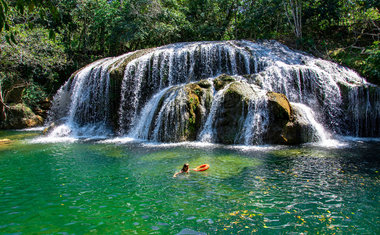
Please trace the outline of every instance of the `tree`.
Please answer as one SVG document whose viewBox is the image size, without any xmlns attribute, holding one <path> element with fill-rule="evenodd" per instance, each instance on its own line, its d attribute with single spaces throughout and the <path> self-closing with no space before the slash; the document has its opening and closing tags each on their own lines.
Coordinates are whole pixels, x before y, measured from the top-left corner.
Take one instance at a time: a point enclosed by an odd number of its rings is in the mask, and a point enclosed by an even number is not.
<svg viewBox="0 0 380 235">
<path fill-rule="evenodd" d="M 59 21 L 59 14 L 54 1 L 55 0 L 8 0 L 10 1 L 4 0 L 0 0 L 0 34 L 4 30 L 9 31 L 12 26 L 9 22 L 9 16 L 12 11 L 16 10 L 23 16 L 26 8 L 30 12 L 34 11 L 36 7 L 39 11 L 40 17 L 44 19 L 47 15 L 48 11 L 52 17 L 55 21 Z M 6 39 L 9 43 L 11 39 L 15 43 L 14 39 L 13 34 L 9 34 L 11 35 Z M 51 37 L 53 37 L 54 31 L 50 32 Z"/>
<path fill-rule="evenodd" d="M 57 13 L 56 9 L 52 1 L 25 0 L 11 1 L 0 0 L 0 41 L 1 42 L 0 59 L 0 121 L 5 121 L 7 117 L 7 112 L 8 108 L 7 101 L 7 96 L 8 92 L 13 90 L 21 84 L 27 84 L 31 81 L 30 74 L 36 74 L 36 72 L 30 72 L 30 70 L 35 71 L 45 65 L 44 59 L 48 57 L 50 58 L 50 54 L 43 54 L 49 52 L 46 47 L 53 46 L 54 42 L 47 42 L 47 37 L 53 38 L 55 34 L 50 31 L 38 32 L 45 37 L 35 37 L 31 33 L 35 24 L 35 18 L 46 19 L 46 8 L 50 12 L 53 19 Z M 23 22 L 28 22 L 23 24 L 15 24 L 14 22 L 23 17 Z M 30 50 L 26 52 L 22 50 L 26 48 L 32 49 L 36 52 L 32 54 Z M 56 58 L 52 58 L 52 61 L 60 61 L 59 58 L 66 58 L 60 56 Z M 27 17 L 24 16 L 25 8 L 28 9 Z M 32 41 L 34 37 L 36 41 Z M 5 34 L 3 34 L 5 29 Z"/>
<path fill-rule="evenodd" d="M 287 17 L 289 24 L 293 26 L 294 30 L 294 33 L 297 39 L 302 39 L 302 0 L 285 0 L 283 1 L 285 13 Z"/>
</svg>

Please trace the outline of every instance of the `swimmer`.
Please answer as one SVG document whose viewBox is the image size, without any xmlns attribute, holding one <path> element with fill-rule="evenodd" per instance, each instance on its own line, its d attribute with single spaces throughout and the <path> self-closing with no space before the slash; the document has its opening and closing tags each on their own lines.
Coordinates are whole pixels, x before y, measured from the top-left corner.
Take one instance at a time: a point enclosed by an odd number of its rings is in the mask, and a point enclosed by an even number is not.
<svg viewBox="0 0 380 235">
<path fill-rule="evenodd" d="M 185 173 L 189 173 L 189 164 L 187 163 L 186 162 L 180 172 L 175 173 L 173 176 L 174 177 L 175 177 L 180 174 Z"/>
</svg>

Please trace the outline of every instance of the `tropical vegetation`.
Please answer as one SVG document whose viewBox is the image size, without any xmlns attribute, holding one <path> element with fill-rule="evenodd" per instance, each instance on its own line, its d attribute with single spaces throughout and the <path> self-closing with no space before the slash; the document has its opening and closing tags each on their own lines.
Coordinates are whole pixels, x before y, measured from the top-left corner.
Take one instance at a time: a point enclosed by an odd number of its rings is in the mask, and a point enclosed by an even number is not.
<svg viewBox="0 0 380 235">
<path fill-rule="evenodd" d="M 322 58 L 331 60 L 354 69 L 372 83 L 380 84 L 380 26 L 379 1 L 373 0 L 250 0 L 59 0 L 0 0 L 0 102 L 1 120 L 5 119 L 9 103 L 14 101 L 11 94 L 18 90 L 21 101 L 33 109 L 39 109 L 40 101 L 52 96 L 70 75 L 81 67 L 99 58 L 118 55 L 131 51 L 185 41 L 248 39 L 252 40 L 271 39 L 277 40 L 295 49 L 303 50 Z"/>
</svg>

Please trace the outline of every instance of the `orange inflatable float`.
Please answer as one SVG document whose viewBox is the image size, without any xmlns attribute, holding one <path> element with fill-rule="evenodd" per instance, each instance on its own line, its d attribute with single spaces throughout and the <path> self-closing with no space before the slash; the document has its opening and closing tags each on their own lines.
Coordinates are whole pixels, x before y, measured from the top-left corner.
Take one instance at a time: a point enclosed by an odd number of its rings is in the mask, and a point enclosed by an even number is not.
<svg viewBox="0 0 380 235">
<path fill-rule="evenodd" d="M 204 171 L 208 169 L 209 169 L 209 165 L 208 164 L 205 164 L 201 165 L 191 170 L 196 171 Z"/>
</svg>

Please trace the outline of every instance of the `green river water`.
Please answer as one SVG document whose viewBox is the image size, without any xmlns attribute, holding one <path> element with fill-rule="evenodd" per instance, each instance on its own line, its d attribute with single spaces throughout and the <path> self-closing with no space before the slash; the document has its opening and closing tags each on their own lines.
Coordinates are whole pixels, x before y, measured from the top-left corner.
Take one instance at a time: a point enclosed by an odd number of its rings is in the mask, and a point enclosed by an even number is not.
<svg viewBox="0 0 380 235">
<path fill-rule="evenodd" d="M 1 131 L 0 138 L 11 140 L 0 144 L 0 234 L 7 234 L 161 234 L 249 234 L 253 233 L 268 234 L 380 234 L 380 173 L 380 142 L 347 141 L 341 147 L 327 148 L 308 145 L 293 147 L 276 146 L 256 147 L 246 147 L 192 144 L 170 145 L 157 145 L 146 143 L 123 143 L 91 140 L 61 143 L 36 143 L 31 141 L 39 136 L 39 132 Z M 192 168 L 204 163 L 210 164 L 210 169 L 203 172 L 193 172 L 173 179 L 173 175 L 187 161 Z"/>
</svg>

